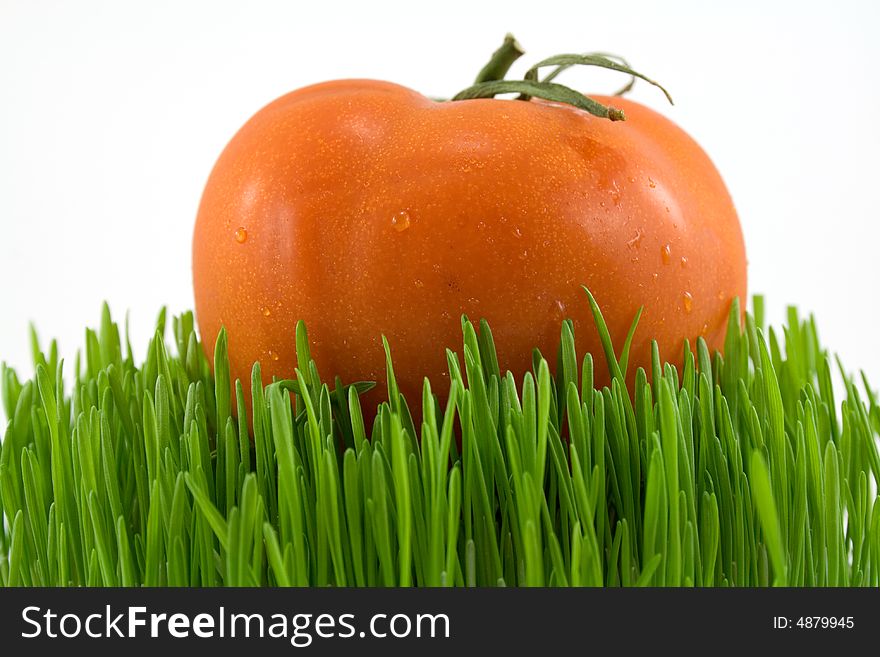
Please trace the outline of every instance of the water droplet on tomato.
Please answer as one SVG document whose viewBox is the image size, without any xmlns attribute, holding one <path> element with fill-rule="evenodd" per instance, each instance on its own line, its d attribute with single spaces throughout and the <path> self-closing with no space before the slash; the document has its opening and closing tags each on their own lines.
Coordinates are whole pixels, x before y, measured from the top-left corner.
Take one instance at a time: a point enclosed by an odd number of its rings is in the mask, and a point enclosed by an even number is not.
<svg viewBox="0 0 880 657">
<path fill-rule="evenodd" d="M 708 322 L 707 322 L 703 324 L 701 331 L 701 335 L 705 336 L 707 334 L 709 326 L 708 327 Z"/>
<path fill-rule="evenodd" d="M 723 291 L 719 291 L 717 295 L 717 300 L 719 301 L 723 301 L 724 299 L 724 293 Z"/>
<path fill-rule="evenodd" d="M 693 297 L 690 292 L 683 292 L 683 306 L 686 313 L 690 313 L 692 311 L 693 303 Z"/>
<path fill-rule="evenodd" d="M 420 279 L 416 279 L 414 280 L 414 284 L 417 288 L 421 288 L 424 287 L 424 284 L 422 280 Z"/>
<path fill-rule="evenodd" d="M 524 260 L 528 257 L 528 250 L 523 250 L 519 256 L 519 259 Z"/>
<path fill-rule="evenodd" d="M 244 243 L 247 240 L 248 236 L 247 230 L 243 227 L 238 227 L 234 233 L 234 239 L 240 244 Z"/>
<path fill-rule="evenodd" d="M 671 257 L 671 245 L 667 243 L 662 247 L 661 252 L 661 257 L 664 264 L 669 264 Z"/>
<path fill-rule="evenodd" d="M 631 248 L 639 248 L 643 236 L 641 229 L 637 229 L 634 237 L 627 242 L 627 246 Z"/>
<path fill-rule="evenodd" d="M 277 352 L 270 350 L 269 349 L 268 354 L 269 358 L 273 361 L 277 361 L 279 360 L 279 356 Z"/>
<path fill-rule="evenodd" d="M 391 224 L 397 232 L 401 232 L 409 228 L 411 223 L 410 216 L 407 211 L 403 210 L 393 215 L 391 219 Z"/>
<path fill-rule="evenodd" d="M 688 259 L 686 256 L 682 256 L 680 260 L 681 265 L 682 267 L 686 267 L 688 264 Z"/>
<path fill-rule="evenodd" d="M 611 185 L 611 200 L 615 205 L 619 205 L 621 199 L 620 188 L 616 180 L 612 180 Z"/>
<path fill-rule="evenodd" d="M 566 309 L 565 303 L 561 300 L 556 299 L 553 305 L 552 311 L 554 316 L 557 321 L 561 321 L 564 317 Z"/>
<path fill-rule="evenodd" d="M 271 315 L 271 311 L 268 307 L 264 307 L 262 310 L 262 314 L 264 317 L 268 317 Z"/>
<path fill-rule="evenodd" d="M 522 238 L 522 232 L 520 228 L 519 227 L 515 227 L 513 231 L 514 236 L 518 238 Z"/>
<path fill-rule="evenodd" d="M 653 189 L 656 188 L 656 183 L 652 178 L 648 177 L 648 179 L 649 187 Z"/>
</svg>

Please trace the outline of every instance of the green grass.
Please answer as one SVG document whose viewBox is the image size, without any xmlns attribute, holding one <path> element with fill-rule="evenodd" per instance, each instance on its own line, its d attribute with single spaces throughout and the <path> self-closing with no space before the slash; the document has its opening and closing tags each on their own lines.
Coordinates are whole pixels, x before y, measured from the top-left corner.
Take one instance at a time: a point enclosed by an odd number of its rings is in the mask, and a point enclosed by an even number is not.
<svg viewBox="0 0 880 657">
<path fill-rule="evenodd" d="M 835 402 L 831 359 L 819 342 L 813 318 L 803 322 L 792 308 L 782 334 L 764 328 L 760 298 L 742 328 L 734 303 L 723 357 L 709 353 L 703 340 L 685 351 L 682 371 L 662 362 L 655 348 L 652 372 L 638 371 L 632 398 L 624 386 L 628 346 L 615 355 L 598 309 L 590 298 L 612 371 L 612 387 L 595 390 L 593 371 L 606 357 L 575 354 L 571 322 L 563 322 L 554 376 L 540 353 L 523 381 L 499 371 L 488 325 L 463 321 L 463 348 L 449 352 L 449 403 L 441 408 L 426 382 L 422 398 L 405 400 L 398 392 L 388 357 L 390 403 L 381 405 L 373 428 L 365 428 L 358 395 L 371 384 L 323 385 L 310 354 L 304 326 L 297 327 L 297 378 L 254 387 L 253 408 L 246 408 L 240 390 L 231 398 L 225 335 L 216 342 L 214 379 L 188 313 L 173 319 L 173 354 L 166 343 L 164 311 L 141 367 L 105 306 L 99 330 L 87 331 L 85 348 L 73 367 L 74 389 L 67 391 L 55 342 L 44 353 L 33 336 L 35 379 L 24 382 L 4 366 L 1 396 L 8 418 L 0 455 L 0 583 L 7 585 L 216 586 L 262 585 L 449 586 L 539 585 L 876 586 L 880 585 L 879 406 L 864 377 L 862 392 L 843 372 L 845 399 Z M 422 405 L 423 425 L 414 427 L 409 408 Z"/>
</svg>

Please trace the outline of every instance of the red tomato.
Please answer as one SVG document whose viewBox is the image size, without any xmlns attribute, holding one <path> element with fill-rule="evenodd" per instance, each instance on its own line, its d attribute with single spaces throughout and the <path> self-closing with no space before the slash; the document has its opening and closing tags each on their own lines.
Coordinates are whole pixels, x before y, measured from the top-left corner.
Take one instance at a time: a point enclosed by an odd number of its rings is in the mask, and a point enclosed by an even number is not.
<svg viewBox="0 0 880 657">
<path fill-rule="evenodd" d="M 227 328 L 232 375 L 248 383 L 253 361 L 260 360 L 265 380 L 294 375 L 296 320 L 305 320 L 320 373 L 327 380 L 375 380 L 384 392 L 385 374 L 381 335 L 388 337 L 401 390 L 417 408 L 424 376 L 442 396 L 448 384 L 445 347 L 461 350 L 461 314 L 490 321 L 502 369 L 521 377 L 531 365 L 531 349 L 536 346 L 554 362 L 562 318 L 572 318 L 579 354 L 589 351 L 605 362 L 582 284 L 596 296 L 618 349 L 639 306 L 645 309 L 631 350 L 631 367 L 650 367 L 650 339 L 657 339 L 663 357 L 678 360 L 684 339 L 704 335 L 711 350 L 722 346 L 730 300 L 746 295 L 746 261 L 740 225 L 728 191 L 707 155 L 685 132 L 656 112 L 626 99 L 594 97 L 626 111 L 627 121 L 611 122 L 566 105 L 535 101 L 481 99 L 438 103 L 395 83 L 346 79 L 303 88 L 277 99 L 254 115 L 232 139 L 215 165 L 202 197 L 194 233 L 193 266 L 197 318 L 206 349 L 212 347 L 222 324 Z"/>
</svg>

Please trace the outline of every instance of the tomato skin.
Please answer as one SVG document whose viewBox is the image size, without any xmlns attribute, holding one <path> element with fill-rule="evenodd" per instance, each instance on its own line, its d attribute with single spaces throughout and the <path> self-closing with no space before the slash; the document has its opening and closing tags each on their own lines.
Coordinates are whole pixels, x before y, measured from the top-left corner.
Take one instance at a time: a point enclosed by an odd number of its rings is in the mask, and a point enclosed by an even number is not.
<svg viewBox="0 0 880 657">
<path fill-rule="evenodd" d="M 461 350 L 461 314 L 490 321 L 501 367 L 520 378 L 531 366 L 531 351 L 536 345 L 553 364 L 563 317 L 573 319 L 578 353 L 594 352 L 598 383 L 606 382 L 600 344 L 582 285 L 588 286 L 601 306 L 616 346 L 620 348 L 637 308 L 645 308 L 632 348 L 630 372 L 650 365 L 650 339 L 657 339 L 663 358 L 678 361 L 684 339 L 703 335 L 711 349 L 721 348 L 731 298 L 746 296 L 746 263 L 742 233 L 731 198 L 711 161 L 694 141 L 670 121 L 646 107 L 625 99 L 594 97 L 627 112 L 626 122 L 610 122 L 565 105 L 493 99 L 436 102 L 396 84 L 366 80 L 342 80 L 306 87 L 275 100 L 248 121 L 223 151 L 209 178 L 199 208 L 193 240 L 193 271 L 197 320 L 209 354 L 222 324 L 227 328 L 232 376 L 248 383 L 253 362 L 260 360 L 264 379 L 294 376 L 296 320 L 305 319 L 318 368 L 325 380 L 374 380 L 385 391 L 383 334 L 389 339 L 400 390 L 418 406 L 425 375 L 440 394 L 449 386 L 445 347 Z"/>
</svg>

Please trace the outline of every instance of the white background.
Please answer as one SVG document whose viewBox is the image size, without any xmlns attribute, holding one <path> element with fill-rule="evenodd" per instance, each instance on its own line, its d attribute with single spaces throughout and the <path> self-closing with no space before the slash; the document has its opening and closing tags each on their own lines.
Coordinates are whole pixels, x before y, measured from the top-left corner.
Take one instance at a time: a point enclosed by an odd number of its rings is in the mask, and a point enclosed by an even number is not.
<svg viewBox="0 0 880 657">
<path fill-rule="evenodd" d="M 627 1 L 538 3 L 456 1 L 282 2 L 67 2 L 0 0 L 0 358 L 31 376 L 27 323 L 34 321 L 43 339 L 56 336 L 69 363 L 83 341 L 82 327 L 98 324 L 101 300 L 108 299 L 118 320 L 130 310 L 133 342 L 141 359 L 158 310 L 165 303 L 174 312 L 191 307 L 190 246 L 192 226 L 203 184 L 219 151 L 243 122 L 267 101 L 302 85 L 339 77 L 372 77 L 393 80 L 431 95 L 447 96 L 467 86 L 506 32 L 512 31 L 527 50 L 527 62 L 565 51 L 606 50 L 626 55 L 636 68 L 666 84 L 678 104 L 669 108 L 656 90 L 637 84 L 633 97 L 666 113 L 701 142 L 721 171 L 738 207 L 746 239 L 750 291 L 767 294 L 770 319 L 779 320 L 790 302 L 817 314 L 821 336 L 851 370 L 861 368 L 880 383 L 880 340 L 874 327 L 880 322 L 875 289 L 880 267 L 877 191 L 880 186 L 880 51 L 878 2 L 848 0 L 797 2 L 739 0 L 735 3 Z M 621 82 L 599 73 L 576 73 L 567 79 L 584 90 L 611 91 Z"/>
</svg>

